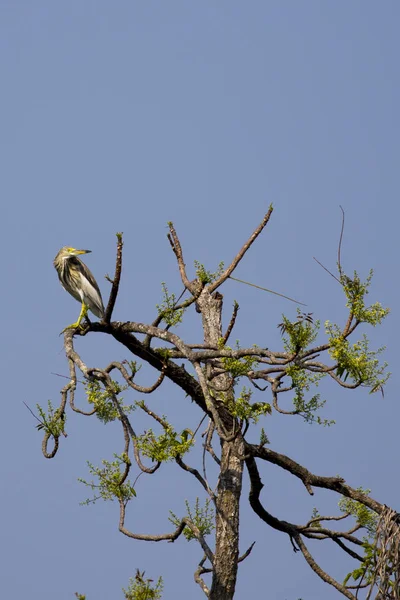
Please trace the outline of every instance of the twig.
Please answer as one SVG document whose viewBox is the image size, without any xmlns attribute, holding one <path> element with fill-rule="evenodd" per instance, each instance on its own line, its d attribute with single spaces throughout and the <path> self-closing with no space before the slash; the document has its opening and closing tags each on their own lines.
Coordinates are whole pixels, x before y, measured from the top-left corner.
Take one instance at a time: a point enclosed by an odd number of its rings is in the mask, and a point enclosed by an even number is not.
<svg viewBox="0 0 400 600">
<path fill-rule="evenodd" d="M 299 534 L 295 536 L 295 540 L 299 547 L 304 557 L 309 565 L 312 569 L 322 580 L 336 588 L 340 592 L 350 600 L 355 600 L 355 596 L 345 588 L 345 586 L 339 583 L 333 578 L 324 571 L 316 562 L 310 553 L 307 547 Z"/>
<path fill-rule="evenodd" d="M 341 257 L 341 249 L 343 237 L 345 222 L 345 213 L 343 208 L 340 204 L 340 208 L 342 212 L 342 219 L 341 230 L 338 248 L 338 269 L 341 276 L 342 276 Z"/>
<path fill-rule="evenodd" d="M 215 495 L 208 483 L 206 479 L 202 477 L 198 470 L 187 465 L 182 459 L 180 455 L 175 457 L 176 464 L 185 471 L 191 473 L 200 483 L 213 501 L 215 504 Z"/>
<path fill-rule="evenodd" d="M 177 260 L 182 282 L 186 289 L 187 289 L 191 292 L 193 291 L 194 287 L 192 283 L 189 280 L 186 273 L 186 266 L 184 262 L 182 248 L 178 237 L 176 231 L 172 222 L 169 222 L 168 224 L 170 232 L 167 236 L 173 251 L 175 255 Z"/>
<path fill-rule="evenodd" d="M 27 405 L 25 401 L 23 401 L 24 405 L 25 405 L 32 415 L 39 423 L 43 428 L 44 426 L 44 422 L 37 417 L 29 406 Z"/>
<path fill-rule="evenodd" d="M 211 569 L 205 569 L 203 565 L 207 559 L 207 557 L 205 554 L 203 558 L 200 562 L 197 569 L 194 574 L 194 579 L 196 583 L 200 586 L 206 597 L 209 597 L 209 589 L 202 578 L 201 579 L 201 575 L 207 572 L 211 572 L 213 570 Z"/>
<path fill-rule="evenodd" d="M 225 334 L 223 338 L 223 344 L 225 345 L 228 340 L 231 333 L 234 327 L 236 320 L 239 308 L 239 305 L 235 300 L 232 316 L 229 324 Z"/>
<path fill-rule="evenodd" d="M 328 269 L 315 257 L 312 258 L 324 269 L 324 270 L 340 284 L 341 284 L 340 280 Z"/>
<path fill-rule="evenodd" d="M 121 274 L 122 264 L 122 250 L 123 244 L 122 237 L 122 233 L 117 233 L 117 250 L 116 265 L 114 277 L 112 281 L 112 287 L 107 307 L 105 311 L 103 322 L 110 323 L 111 318 L 112 314 L 115 304 L 118 293 Z"/>
<path fill-rule="evenodd" d="M 235 269 L 256 239 L 266 226 L 271 216 L 273 211 L 273 207 L 271 205 L 259 226 L 255 230 L 228 267 L 216 281 L 209 286 L 209 292 L 210 294 L 216 290 L 231 274 Z"/>
<path fill-rule="evenodd" d="M 289 300 L 295 303 L 303 306 L 307 306 L 307 304 L 303 303 L 292 298 L 282 294 L 274 291 L 243 280 L 230 276 L 228 276 L 230 279 L 256 288 L 270 293 Z"/>
<path fill-rule="evenodd" d="M 237 562 L 239 563 L 245 560 L 250 554 L 256 542 L 254 541 L 243 555 L 240 557 L 239 558 Z"/>
<path fill-rule="evenodd" d="M 70 376 L 66 376 L 62 374 L 59 374 L 54 372 L 50 372 L 50 374 L 56 376 L 68 379 L 70 380 L 71 378 Z M 76 382 L 80 383 L 84 385 L 86 385 L 86 383 L 80 380 L 76 379 Z"/>
</svg>

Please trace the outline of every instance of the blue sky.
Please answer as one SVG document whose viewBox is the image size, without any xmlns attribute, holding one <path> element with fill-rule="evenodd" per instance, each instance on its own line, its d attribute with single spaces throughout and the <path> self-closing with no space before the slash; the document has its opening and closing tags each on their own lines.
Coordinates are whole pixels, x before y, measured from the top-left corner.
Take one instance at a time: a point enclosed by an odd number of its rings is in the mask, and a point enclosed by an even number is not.
<svg viewBox="0 0 400 600">
<path fill-rule="evenodd" d="M 394 2 L 242 1 L 88 1 L 0 1 L 1 136 L 0 141 L 2 217 L 0 225 L 3 251 L 2 339 L 1 507 L 4 572 L 0 584 L 1 596 L 12 599 L 71 600 L 75 591 L 85 592 L 89 600 L 122 598 L 120 591 L 138 567 L 152 577 L 165 577 L 164 600 L 204 597 L 192 578 L 201 553 L 194 542 L 157 545 L 130 541 L 117 532 L 117 507 L 113 505 L 78 506 L 88 494 L 76 480 L 87 475 L 86 459 L 96 463 L 120 450 L 119 428 L 71 415 L 67 423 L 68 436 L 54 461 L 43 459 L 34 420 L 22 404 L 57 402 L 64 381 L 51 373 L 68 373 L 59 331 L 78 316 L 79 305 L 61 289 L 51 262 L 59 248 L 66 244 L 93 250 L 86 260 L 107 299 L 109 285 L 102 276 L 113 271 L 116 231 L 124 231 L 125 246 L 123 279 L 114 317 L 119 320 L 152 321 L 161 298 L 161 281 L 178 294 L 181 287 L 166 235 L 166 221 L 173 220 L 180 234 L 189 267 L 196 258 L 213 270 L 221 260 L 228 262 L 261 219 L 271 201 L 276 208 L 268 228 L 240 265 L 237 276 L 303 300 L 318 319 L 342 322 L 346 315 L 339 286 L 315 263 L 313 255 L 334 270 L 341 217 L 339 204 L 346 210 L 346 227 L 342 253 L 344 268 L 365 276 L 370 268 L 376 270 L 370 297 L 393 309 L 384 326 L 369 333 L 373 346 L 387 345 L 386 357 L 394 372 L 383 399 L 362 389 L 353 394 L 326 385 L 324 417 L 336 419 L 337 425 L 327 430 L 275 414 L 264 422 L 272 448 L 293 457 L 318 474 L 344 476 L 351 485 L 369 487 L 377 499 L 398 509 L 398 424 L 400 416 L 396 356 L 399 327 L 398 241 L 399 153 L 399 4 Z M 252 556 L 240 567 L 237 598 L 266 596 L 278 600 L 337 598 L 339 594 L 318 580 L 284 536 L 267 528 L 246 507 L 243 501 L 241 551 L 257 539 Z M 193 501 L 202 490 L 170 464 L 152 478 L 140 478 L 127 523 L 135 531 L 156 533 L 170 530 L 168 510 L 183 514 L 185 497 Z M 243 345 L 255 343 L 278 349 L 280 340 L 276 326 L 282 314 L 293 315 L 296 307 L 271 295 L 228 281 L 224 289 L 227 323 L 234 298 L 241 306 L 236 335 Z M 309 499 L 303 487 L 268 464 L 261 469 L 265 487 L 263 499 L 278 517 L 305 523 L 314 505 L 334 510 L 336 499 L 322 492 Z M 201 415 L 179 392 L 168 386 L 153 399 L 155 408 L 168 415 L 177 428 L 196 427 Z M 76 346 L 90 366 L 130 358 L 111 339 L 95 335 L 78 341 Z M 339 579 L 354 566 L 327 546 L 311 549 Z M 202 334 L 193 313 L 180 331 L 192 343 Z M 142 384 L 150 383 L 155 376 L 144 370 Z"/>
</svg>

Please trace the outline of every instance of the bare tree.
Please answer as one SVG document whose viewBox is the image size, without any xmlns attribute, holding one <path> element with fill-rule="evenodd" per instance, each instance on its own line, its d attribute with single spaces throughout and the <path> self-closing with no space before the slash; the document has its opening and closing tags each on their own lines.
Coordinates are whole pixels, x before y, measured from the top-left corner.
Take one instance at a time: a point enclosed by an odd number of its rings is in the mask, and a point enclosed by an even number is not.
<svg viewBox="0 0 400 600">
<path fill-rule="evenodd" d="M 325 376 L 343 388 L 367 387 L 372 392 L 382 391 L 387 378 L 376 351 L 370 350 L 365 336 L 354 343 L 349 342 L 361 325 L 378 325 L 389 312 L 378 303 L 367 307 L 365 299 L 371 277 L 364 283 L 355 272 L 350 279 L 341 266 L 339 244 L 337 280 L 344 290 L 349 315 L 344 326 L 325 324 L 326 343 L 315 345 L 320 325 L 311 314 L 298 311 L 294 321 L 285 317 L 279 325 L 283 337 L 282 348 L 276 351 L 256 346 L 245 348 L 227 346 L 240 308 L 235 304 L 226 332 L 222 324 L 223 298 L 221 289 L 268 223 L 273 211 L 272 207 L 226 269 L 221 265 L 217 273 L 209 273 L 202 264 L 196 263 L 196 279 L 189 279 L 179 238 L 173 224 L 169 223 L 168 239 L 176 259 L 183 286 L 189 298 L 180 302 L 164 288 L 164 302 L 152 324 L 111 321 L 122 272 L 122 234 L 117 234 L 117 257 L 111 292 L 103 321 L 96 323 L 87 321 L 84 328 L 64 332 L 64 345 L 69 367 L 69 381 L 61 392 L 61 403 L 57 409 L 39 410 L 44 431 L 43 455 L 52 459 L 57 453 L 61 436 L 65 434 L 65 413 L 68 401 L 71 409 L 83 415 L 96 416 L 105 422 L 116 420 L 120 421 L 123 444 L 122 453 L 112 462 L 103 461 L 103 467 L 89 466 L 96 482 L 85 482 L 95 490 L 95 498 L 117 499 L 119 503 L 119 531 L 132 539 L 152 542 L 173 541 L 183 534 L 189 539 L 196 539 L 201 549 L 200 560 L 193 578 L 211 600 L 229 600 L 234 597 L 238 566 L 252 551 L 252 545 L 241 557 L 239 551 L 239 519 L 243 477 L 248 477 L 250 482 L 249 505 L 264 524 L 287 535 L 294 551 L 300 552 L 315 573 L 349 599 L 358 598 L 361 589 L 370 594 L 377 590 L 377 598 L 399 598 L 398 566 L 390 566 L 389 558 L 398 557 L 398 527 L 395 513 L 369 495 L 367 491 L 353 488 L 338 476 L 328 477 L 315 474 L 293 459 L 273 450 L 263 428 L 257 444 L 249 439 L 255 422 L 274 411 L 323 424 L 318 412 L 322 404 L 318 394 L 311 395 L 310 389 Z M 162 463 L 173 459 L 177 466 L 194 477 L 208 498 L 205 508 L 188 506 L 188 514 L 182 517 L 172 516 L 174 530 L 157 536 L 130 531 L 125 524 L 126 507 L 136 494 L 135 485 L 129 478 L 135 463 L 140 472 L 155 476 Z M 323 488 L 339 495 L 339 514 L 324 516 L 315 511 L 308 521 L 300 524 L 276 518 L 259 498 L 263 485 L 259 467 L 265 462 L 274 464 L 301 481 L 307 493 L 313 495 L 313 488 Z M 196 405 L 202 419 L 195 432 L 188 429 L 178 433 L 170 422 L 141 400 L 135 403 L 161 430 L 159 437 L 151 430 L 136 433 L 129 406 L 123 405 L 120 395 L 123 388 L 150 395 L 168 379 Z M 149 365 L 156 373 L 154 385 L 146 388 L 137 383 L 138 364 L 134 360 L 112 363 L 104 367 L 92 366 L 78 354 L 74 346 L 74 337 L 107 333 L 126 349 L 127 354 Z M 307 545 L 307 540 L 330 540 L 358 564 L 341 584 L 318 565 Z M 191 305 L 201 320 L 204 339 L 190 344 L 173 331 Z M 74 405 L 78 371 L 85 380 L 90 409 L 85 411 Z M 196 467 L 190 465 L 186 458 L 196 439 L 201 439 L 204 451 L 202 463 Z M 215 489 L 208 481 L 206 467 L 208 458 L 217 464 L 219 473 Z M 251 402 L 254 390 L 268 395 L 268 401 Z M 385 554 L 379 549 L 388 535 L 392 546 Z M 215 529 L 215 540 L 211 544 L 205 539 Z M 382 595 L 382 581 L 393 596 Z M 248 387 L 238 389 L 238 380 L 247 380 Z M 206 419 L 207 427 L 201 438 L 200 425 Z M 345 527 L 334 527 L 349 519 L 351 523 Z M 291 398 L 291 408 L 282 401 Z M 154 462 L 148 467 L 146 458 Z"/>
</svg>

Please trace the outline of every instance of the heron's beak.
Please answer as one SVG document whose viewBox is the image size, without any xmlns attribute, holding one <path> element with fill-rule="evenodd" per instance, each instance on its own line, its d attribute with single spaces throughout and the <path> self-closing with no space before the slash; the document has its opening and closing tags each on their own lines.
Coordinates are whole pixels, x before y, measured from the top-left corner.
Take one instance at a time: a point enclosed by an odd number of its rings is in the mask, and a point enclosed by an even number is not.
<svg viewBox="0 0 400 600">
<path fill-rule="evenodd" d="M 91 250 L 75 250 L 75 255 L 79 255 L 89 253 L 91 253 Z"/>
</svg>

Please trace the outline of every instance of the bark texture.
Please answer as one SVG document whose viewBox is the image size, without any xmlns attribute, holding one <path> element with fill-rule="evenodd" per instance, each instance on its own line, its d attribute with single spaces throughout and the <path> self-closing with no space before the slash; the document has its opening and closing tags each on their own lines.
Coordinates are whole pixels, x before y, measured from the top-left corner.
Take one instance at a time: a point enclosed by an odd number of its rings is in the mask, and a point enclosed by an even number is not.
<svg viewBox="0 0 400 600">
<path fill-rule="evenodd" d="M 217 395 L 216 407 L 221 424 L 227 433 L 227 440 L 221 439 L 221 457 L 220 474 L 217 488 L 216 509 L 216 530 L 212 582 L 209 596 L 210 600 L 231 600 L 234 596 L 237 574 L 239 551 L 239 504 L 242 487 L 243 465 L 243 460 L 238 458 L 244 454 L 244 444 L 241 434 L 234 436 L 235 421 L 226 408 L 226 404 L 233 395 L 232 383 L 230 375 L 226 373 L 214 377 L 214 368 L 218 365 L 211 360 L 207 366 L 207 379 Z M 210 294 L 208 290 L 204 289 L 197 303 L 202 316 L 205 343 L 217 346 L 219 340 L 223 337 L 221 316 L 222 312 L 222 295 L 217 292 Z"/>
</svg>

